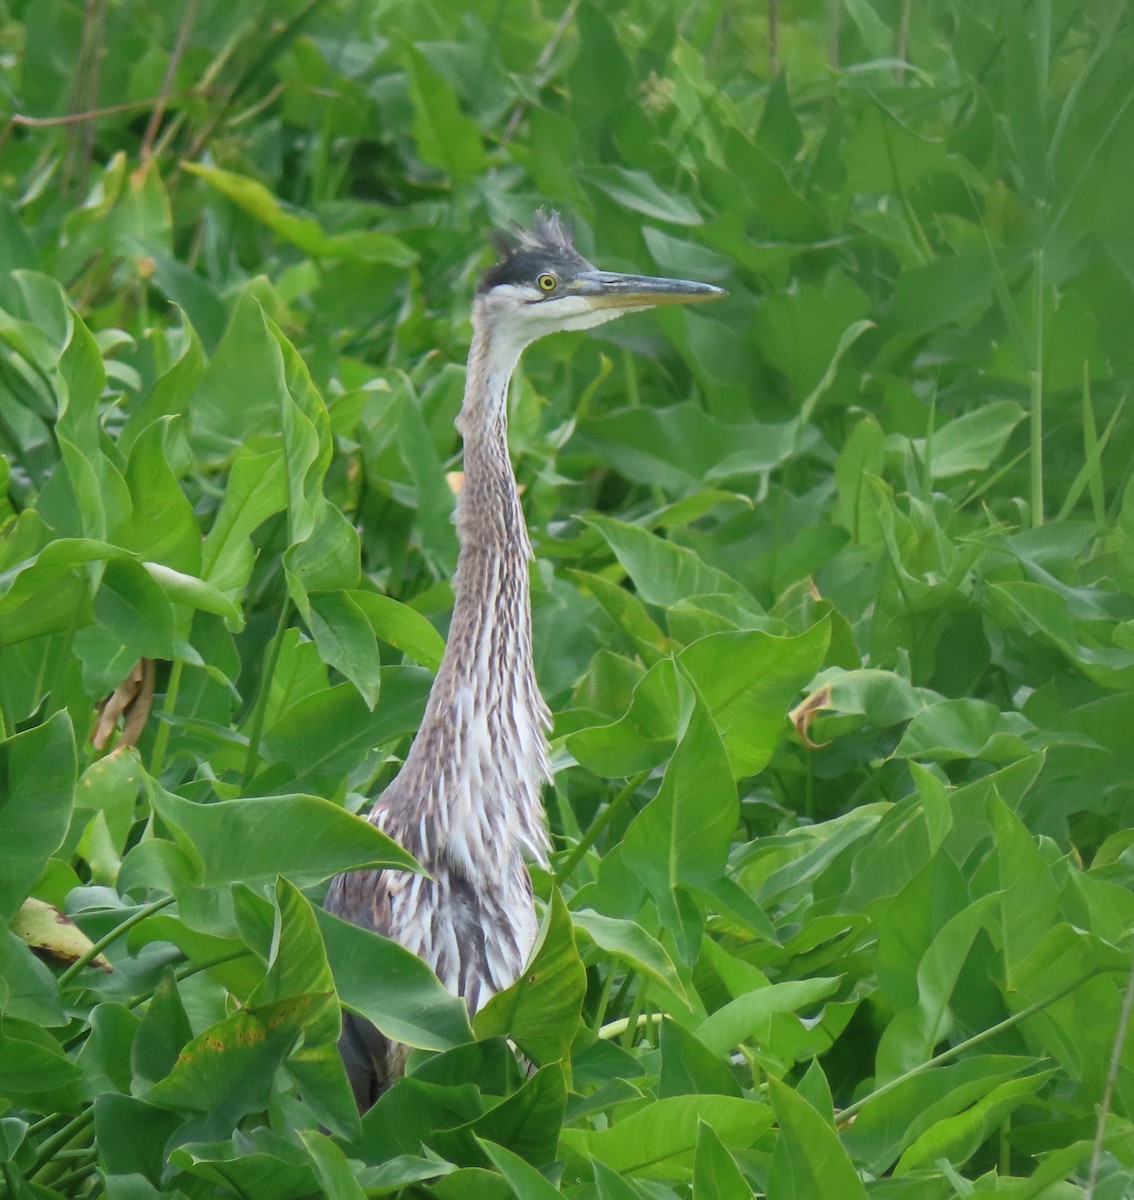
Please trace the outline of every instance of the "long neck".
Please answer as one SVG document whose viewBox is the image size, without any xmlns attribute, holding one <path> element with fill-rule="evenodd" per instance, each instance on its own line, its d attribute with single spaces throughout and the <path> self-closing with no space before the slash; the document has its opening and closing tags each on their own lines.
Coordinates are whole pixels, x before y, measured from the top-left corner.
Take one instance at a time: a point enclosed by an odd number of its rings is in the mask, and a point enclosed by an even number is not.
<svg viewBox="0 0 1134 1200">
<path fill-rule="evenodd" d="M 458 425 L 464 436 L 464 477 L 456 508 L 460 544 L 453 615 L 446 649 L 418 734 L 399 779 L 417 819 L 428 809 L 441 831 L 440 846 L 421 850 L 443 854 L 472 872 L 502 866 L 502 858 L 521 852 L 542 862 L 547 845 L 539 788 L 547 773 L 545 730 L 548 714 L 536 684 L 532 655 L 529 575 L 530 545 L 508 452 L 506 394 L 519 349 L 495 345 L 487 322 L 475 320 L 464 402 Z"/>
</svg>

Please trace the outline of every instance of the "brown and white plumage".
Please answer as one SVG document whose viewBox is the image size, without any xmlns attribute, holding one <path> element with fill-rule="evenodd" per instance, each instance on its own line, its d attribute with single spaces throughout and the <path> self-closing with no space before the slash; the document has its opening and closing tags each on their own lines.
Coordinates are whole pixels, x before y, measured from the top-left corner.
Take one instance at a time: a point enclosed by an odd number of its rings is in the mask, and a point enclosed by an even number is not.
<svg viewBox="0 0 1134 1200">
<path fill-rule="evenodd" d="M 537 685 L 533 666 L 528 565 L 532 553 L 506 442 L 508 384 L 523 348 L 539 337 L 559 330 L 588 328 L 629 311 L 723 296 L 722 290 L 699 283 L 600 272 L 578 254 L 557 216 L 537 215 L 534 227 L 512 243 L 498 243 L 502 258 L 482 279 L 473 303 L 473 330 L 463 406 L 457 423 L 464 440 L 464 480 L 456 507 L 460 544 L 453 615 L 446 650 L 419 730 L 401 770 L 375 806 L 369 818 L 413 854 L 433 878 L 393 871 L 363 871 L 336 877 L 326 900 L 328 910 L 397 941 L 427 961 L 447 988 L 464 998 L 471 1013 L 520 976 L 538 928 L 526 862 L 545 864 L 549 845 L 539 793 L 548 772 L 546 736 L 549 716 Z M 405 1050 L 353 1015 L 345 1014 L 341 1048 L 360 1108 L 365 1109 L 404 1068 Z"/>
</svg>

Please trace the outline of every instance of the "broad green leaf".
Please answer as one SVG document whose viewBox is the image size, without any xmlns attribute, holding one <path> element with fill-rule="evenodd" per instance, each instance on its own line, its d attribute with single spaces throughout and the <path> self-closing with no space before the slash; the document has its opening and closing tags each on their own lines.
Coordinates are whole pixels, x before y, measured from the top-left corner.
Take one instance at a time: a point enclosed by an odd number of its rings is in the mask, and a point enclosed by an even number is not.
<svg viewBox="0 0 1134 1200">
<path fill-rule="evenodd" d="M 768 1191 L 787 1200 L 808 1200 L 812 1197 L 831 1194 L 853 1200 L 866 1200 L 866 1189 L 833 1127 L 799 1094 L 777 1079 L 768 1079 L 768 1089 L 780 1130 L 773 1150 L 768 1180 Z"/>
<path fill-rule="evenodd" d="M 479 1038 L 506 1034 L 532 1060 L 540 1065 L 558 1061 L 565 1057 L 577 1032 L 579 1016 L 586 989 L 586 973 L 575 946 L 570 914 L 556 889 L 546 910 L 528 965 L 514 984 L 491 998 L 474 1019 L 474 1027 Z"/>
<path fill-rule="evenodd" d="M 238 626 L 242 620 L 240 611 L 232 601 L 211 584 L 193 575 L 182 573 L 162 564 L 147 561 L 141 564 L 162 590 L 169 601 L 194 609 L 223 617 Z"/>
<path fill-rule="evenodd" d="M 628 776 L 660 764 L 671 754 L 677 742 L 681 703 L 677 671 L 672 660 L 662 659 L 644 676 L 635 688 L 630 706 L 620 719 L 609 724 L 584 728 L 566 738 L 568 749 L 582 765 L 596 774 L 612 776 Z"/>
<path fill-rule="evenodd" d="M 700 698 L 695 696 L 686 727 L 666 771 L 658 794 L 632 822 L 622 841 L 622 858 L 661 904 L 681 885 L 710 885 L 723 872 L 739 816 L 735 789 L 726 753 L 712 720 Z"/>
<path fill-rule="evenodd" d="M 293 1140 L 262 1126 L 244 1132 L 239 1130 L 227 1141 L 196 1143 L 178 1146 L 169 1153 L 169 1164 L 228 1191 L 234 1191 L 248 1200 L 278 1200 L 283 1196 L 301 1196 L 319 1193 L 319 1185 L 310 1155 Z"/>
<path fill-rule="evenodd" d="M 229 474 L 223 502 L 202 545 L 202 577 L 221 591 L 244 587 L 251 573 L 254 557 L 249 538 L 268 518 L 285 507 L 287 503 L 285 459 L 281 450 L 273 450 L 263 454 L 237 458 Z"/>
<path fill-rule="evenodd" d="M 739 1097 L 741 1093 L 740 1084 L 721 1057 L 713 1052 L 692 1033 L 669 1019 L 661 1023 L 659 1038 L 662 1062 L 658 1086 L 658 1098 L 687 1094 L 714 1094 Z"/>
<path fill-rule="evenodd" d="M 843 1136 L 844 1143 L 854 1158 L 877 1175 L 892 1166 L 903 1150 L 930 1129 L 973 1105 L 1005 1082 L 1038 1065 L 1039 1059 L 1024 1056 L 976 1055 L 958 1062 L 937 1067 L 932 1071 L 907 1078 L 890 1091 L 866 1102 Z"/>
<path fill-rule="evenodd" d="M 605 915 L 590 909 L 572 910 L 570 915 L 574 927 L 604 952 L 649 975 L 681 998 L 685 998 L 685 989 L 673 963 L 663 946 L 638 923 Z"/>
<path fill-rule="evenodd" d="M 795 453 L 801 437 L 808 446 L 814 438 L 810 432 L 802 433 L 798 422 L 727 424 L 689 403 L 669 408 L 629 408 L 591 417 L 580 424 L 578 436 L 604 460 L 630 480 L 687 491 L 702 489 L 709 483 L 754 476 L 779 466 Z"/>
<path fill-rule="evenodd" d="M 602 1131 L 565 1129 L 561 1137 L 561 1152 L 584 1159 L 597 1158 L 615 1171 L 662 1179 L 687 1179 L 691 1176 L 699 1128 L 702 1122 L 711 1125 L 722 1144 L 731 1150 L 746 1149 L 772 1125 L 772 1111 L 767 1105 L 751 1100 L 709 1095 L 685 1095 L 652 1101 Z"/>
<path fill-rule="evenodd" d="M 551 1200 L 560 1195 L 559 1189 L 552 1185 L 540 1172 L 511 1150 L 488 1140 L 481 1139 L 479 1144 L 492 1163 L 506 1180 L 516 1200 Z"/>
<path fill-rule="evenodd" d="M 902 1175 L 942 1159 L 958 1164 L 964 1163 L 991 1135 L 1013 1111 L 1030 1100 L 1056 1072 L 1052 1071 L 1039 1071 L 1022 1078 L 1004 1081 L 966 1110 L 937 1122 L 917 1138 L 904 1153 L 894 1169 L 895 1175 Z"/>
<path fill-rule="evenodd" d="M 612 165 L 600 167 L 594 166 L 586 168 L 582 173 L 585 180 L 604 192 L 620 205 L 654 219 L 684 225 L 694 225 L 702 223 L 702 218 L 694 206 L 680 195 L 664 192 L 647 172 Z"/>
<path fill-rule="evenodd" d="M 402 51 L 408 74 L 409 90 L 414 109 L 413 132 L 418 151 L 423 161 L 455 177 L 466 177 L 481 171 L 485 164 L 485 154 L 477 124 L 460 111 L 455 94 L 449 82 L 436 72 L 422 53 L 410 44 L 403 44 Z"/>
<path fill-rule="evenodd" d="M 177 988 L 175 974 L 167 967 L 142 1017 L 142 1021 L 131 1046 L 131 1068 L 136 1079 L 143 1085 L 156 1082 L 166 1077 L 173 1068 L 181 1051 L 194 1035 Z"/>
<path fill-rule="evenodd" d="M 62 844 L 71 816 L 77 772 L 77 757 L 71 721 L 66 711 L 58 711 L 42 724 L 0 742 L 0 856 L 0 919 L 9 922 L 42 874 L 50 856 Z"/>
<path fill-rule="evenodd" d="M 472 1040 L 472 1031 L 464 1003 L 445 989 L 422 960 L 396 943 L 322 911 L 315 910 L 337 991 L 344 1006 L 372 1023 L 391 1039 L 424 1049 L 443 1050 Z"/>
<path fill-rule="evenodd" d="M 404 652 L 431 671 L 436 671 L 440 665 L 445 646 L 444 640 L 425 617 L 407 605 L 385 595 L 356 589 L 347 594 L 369 622 L 376 637 Z"/>
<path fill-rule="evenodd" d="M 111 634 L 137 658 L 173 659 L 174 655 L 175 620 L 171 605 L 161 586 L 141 564 L 127 560 L 113 560 L 107 563 L 93 602 L 93 613 L 96 622 Z"/>
<path fill-rule="evenodd" d="M 386 233 L 370 230 L 329 235 L 313 217 L 289 211 L 261 182 L 231 171 L 198 163 L 184 163 L 186 168 L 282 237 L 313 257 L 354 259 L 403 267 L 411 266 L 417 257 L 412 250 L 398 239 Z"/>
<path fill-rule="evenodd" d="M 802 1008 L 809 1007 L 830 996 L 839 986 L 838 978 L 823 978 L 776 983 L 740 995 L 707 1017 L 695 1031 L 697 1038 L 715 1054 L 725 1055 L 751 1037 L 765 1044 L 770 1038 L 775 1014 L 795 1012 Z"/>
<path fill-rule="evenodd" d="M 323 661 L 334 667 L 354 684 L 372 711 L 379 700 L 381 677 L 381 661 L 374 632 L 369 621 L 349 591 L 321 593 L 311 597 L 310 627 Z"/>
<path fill-rule="evenodd" d="M 721 633 L 702 638 L 683 649 L 677 660 L 688 673 L 704 701 L 728 753 L 734 778 L 754 774 L 767 765 L 789 729 L 788 713 L 802 688 L 813 678 L 824 657 L 830 637 L 830 626 L 824 621 L 796 638 L 778 638 L 757 630 Z"/>
<path fill-rule="evenodd" d="M 251 883 L 271 881 L 280 875 L 301 883 L 316 883 L 349 868 L 386 866 L 412 870 L 416 865 L 412 857 L 376 827 L 323 799 L 305 795 L 268 796 L 201 804 L 186 800 L 156 787 L 153 802 L 155 811 L 172 830 L 178 842 L 198 865 L 200 883 L 208 888 L 238 880 Z"/>
<path fill-rule="evenodd" d="M 331 1200 L 365 1200 L 366 1195 L 359 1183 L 345 1155 L 335 1142 L 318 1130 L 300 1131 L 299 1136 L 311 1157 L 324 1195 Z"/>
<path fill-rule="evenodd" d="M 700 560 L 692 551 L 635 526 L 609 518 L 592 515 L 586 521 L 600 532 L 633 582 L 641 598 L 648 603 L 666 606 L 677 604 L 697 595 L 719 594 L 729 598 L 746 611 L 756 609 L 755 601 L 735 580 Z"/>
<path fill-rule="evenodd" d="M 1002 452 L 1012 431 L 1024 419 L 1024 411 L 1014 402 L 1002 400 L 990 403 L 954 419 L 934 432 L 931 440 L 916 443 L 926 457 L 933 479 L 946 479 L 968 472 L 988 469 Z"/>
<path fill-rule="evenodd" d="M 694 1160 L 693 1183 L 693 1200 L 751 1200 L 753 1192 L 740 1170 L 735 1160 L 710 1124 L 702 1122 L 699 1128 Z"/>
<path fill-rule="evenodd" d="M 193 1127 L 206 1137 L 231 1130 L 242 1117 L 266 1108 L 273 1086 L 273 1077 L 299 1039 L 308 1015 L 321 1001 L 315 996 L 300 996 L 278 1001 L 258 1010 L 242 1009 L 208 1028 L 183 1047 L 170 1074 L 146 1093 L 150 1104 L 177 1111 L 202 1114 Z"/>
<path fill-rule="evenodd" d="M 178 1115 L 134 1097 L 113 1092 L 105 1092 L 94 1099 L 94 1126 L 101 1156 L 110 1175 L 140 1176 L 155 1184 L 160 1181 L 166 1161 L 166 1146 L 183 1122 Z"/>
<path fill-rule="evenodd" d="M 949 1005 L 962 968 L 977 935 L 986 924 L 999 901 L 997 895 L 984 895 L 947 920 L 934 938 L 917 969 L 918 1003 L 896 1015 L 885 1029 L 879 1044 L 877 1062 L 877 1076 L 880 1083 L 885 1083 L 913 1067 L 920 1065 L 931 1057 L 933 1048 L 946 1034 L 951 1020 Z"/>
<path fill-rule="evenodd" d="M 377 746 L 418 729 L 431 682 L 428 672 L 416 667 L 382 667 L 381 672 L 381 703 L 373 714 L 352 684 L 345 683 L 311 692 L 293 704 L 266 729 L 261 748 L 263 756 L 270 761 L 287 765 L 294 774 L 289 784 L 321 789 L 337 782 Z"/>
<path fill-rule="evenodd" d="M 58 985 L 49 968 L 34 954 L 27 943 L 14 932 L 5 929 L 0 939 L 0 1013 L 45 1026 L 57 1026 L 66 1022 Z"/>
</svg>

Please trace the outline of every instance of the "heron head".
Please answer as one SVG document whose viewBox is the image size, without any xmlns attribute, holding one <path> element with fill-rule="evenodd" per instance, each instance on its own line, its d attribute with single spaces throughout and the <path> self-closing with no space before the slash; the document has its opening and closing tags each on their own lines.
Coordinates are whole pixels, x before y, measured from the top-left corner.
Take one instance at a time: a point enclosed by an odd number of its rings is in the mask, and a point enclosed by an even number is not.
<svg viewBox="0 0 1134 1200">
<path fill-rule="evenodd" d="M 483 276 L 476 295 L 495 332 L 523 345 L 552 332 L 587 329 L 625 314 L 667 304 L 687 304 L 726 296 L 724 289 L 694 281 L 600 271 L 577 252 L 557 213 L 550 216 L 538 211 L 532 230 L 521 233 L 517 241 L 494 239 L 502 259 Z"/>
</svg>

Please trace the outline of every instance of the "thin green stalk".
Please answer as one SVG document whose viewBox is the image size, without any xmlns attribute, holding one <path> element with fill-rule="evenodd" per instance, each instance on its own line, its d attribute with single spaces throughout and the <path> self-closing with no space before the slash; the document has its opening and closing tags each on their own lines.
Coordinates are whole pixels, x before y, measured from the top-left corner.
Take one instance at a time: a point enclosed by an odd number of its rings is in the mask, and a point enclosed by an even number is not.
<svg viewBox="0 0 1134 1200">
<path fill-rule="evenodd" d="M 140 909 L 97 941 L 78 959 L 59 976 L 59 985 L 64 987 L 82 970 L 87 966 L 107 947 L 141 921 L 174 903 L 174 897 L 169 896 L 152 903 Z"/>
<path fill-rule="evenodd" d="M 1134 1008 L 1134 959 L 1132 959 L 1124 993 L 1120 1017 L 1112 1048 L 1112 1052 L 1102 1098 L 1098 1108 L 1098 1115 L 1084 1200 L 1093 1200 L 1105 1143 L 1106 1119 L 1110 1109 Z"/>
<path fill-rule="evenodd" d="M 914 1067 L 838 1112 L 838 1124 L 843 1126 L 859 1113 L 864 1106 L 889 1093 L 909 1080 L 959 1057 L 967 1051 L 1030 1018 L 1069 994 L 1091 979 L 1112 969 L 1107 967 L 1098 967 L 1080 976 L 1051 995 L 1026 1007 L 985 1030 L 951 1047 L 934 1058 Z"/>
<path fill-rule="evenodd" d="M 1034 282 L 1031 347 L 1032 351 L 1032 366 L 1029 374 L 1030 396 L 1030 481 L 1032 520 L 1033 528 L 1044 524 L 1044 479 L 1042 454 L 1043 432 L 1043 336 L 1044 250 L 1039 246 L 1035 252 Z"/>
<path fill-rule="evenodd" d="M 0 740 L 6 740 L 14 735 L 15 729 L 13 720 L 9 711 L 4 690 L 0 685 Z"/>
<path fill-rule="evenodd" d="M 259 748 L 265 720 L 271 684 L 282 648 L 282 642 L 287 629 L 291 613 L 291 599 L 285 595 L 280 611 L 278 623 L 269 648 L 249 728 L 249 740 L 242 780 L 242 790 L 246 790 L 259 764 Z"/>
<path fill-rule="evenodd" d="M 615 972 L 611 969 L 607 969 L 600 994 L 592 1027 L 597 1034 L 601 1030 L 608 1008 Z"/>
<path fill-rule="evenodd" d="M 160 721 L 155 738 L 149 775 L 155 779 L 159 778 L 163 767 L 172 727 L 172 717 L 176 707 L 184 662 L 180 659 L 175 659 L 172 664 L 162 709 L 164 719 Z"/>
<path fill-rule="evenodd" d="M 94 1122 L 93 1106 L 89 1106 L 65 1125 L 59 1132 L 46 1139 L 40 1144 L 38 1153 L 28 1174 L 31 1178 L 54 1160 L 56 1152 L 74 1137 L 83 1132 Z"/>
<path fill-rule="evenodd" d="M 561 886 L 589 850 L 598 836 L 613 819 L 648 776 L 650 772 L 646 770 L 632 778 L 596 818 L 563 864 L 556 873 L 554 879 L 557 886 Z"/>
</svg>

